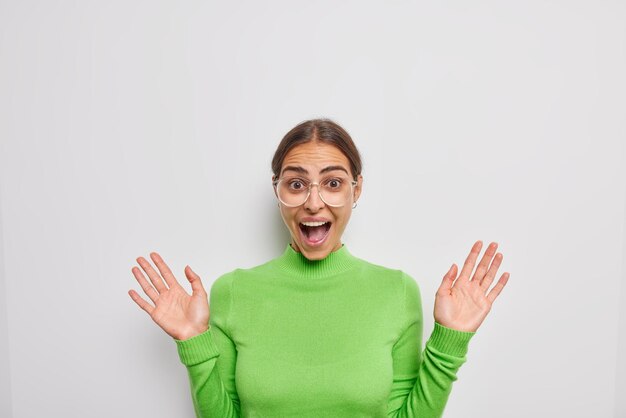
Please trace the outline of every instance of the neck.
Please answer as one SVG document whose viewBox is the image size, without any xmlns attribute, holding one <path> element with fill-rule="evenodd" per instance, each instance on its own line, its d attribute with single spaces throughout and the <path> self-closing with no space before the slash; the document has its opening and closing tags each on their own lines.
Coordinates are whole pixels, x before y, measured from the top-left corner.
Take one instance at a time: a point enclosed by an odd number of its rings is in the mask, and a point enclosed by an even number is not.
<svg viewBox="0 0 626 418">
<path fill-rule="evenodd" d="M 290 246 L 297 252 L 302 253 L 302 251 L 300 247 L 298 245 L 293 238 L 290 244 Z M 339 250 L 343 245 L 340 239 L 331 251 L 332 252 Z M 323 257 L 321 258 L 325 258 L 328 254 Z"/>
<path fill-rule="evenodd" d="M 343 243 L 337 250 L 331 252 L 324 258 L 317 260 L 308 259 L 302 252 L 297 251 L 289 244 L 281 256 L 276 259 L 277 265 L 281 271 L 288 275 L 298 279 L 319 279 L 329 277 L 353 268 L 357 265 L 359 259 L 351 254 Z"/>
</svg>

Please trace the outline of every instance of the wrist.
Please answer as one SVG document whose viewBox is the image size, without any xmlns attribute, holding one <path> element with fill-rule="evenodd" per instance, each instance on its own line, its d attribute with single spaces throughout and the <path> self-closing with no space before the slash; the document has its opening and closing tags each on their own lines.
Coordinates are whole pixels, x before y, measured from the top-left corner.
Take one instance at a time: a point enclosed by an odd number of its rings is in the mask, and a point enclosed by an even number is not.
<svg viewBox="0 0 626 418">
<path fill-rule="evenodd" d="M 437 322 L 435 322 L 433 331 L 427 343 L 429 347 L 437 350 L 437 351 L 461 357 L 466 355 L 470 341 L 475 334 L 475 332 L 469 331 L 463 331 L 450 328 Z"/>
<path fill-rule="evenodd" d="M 203 326 L 205 327 L 195 328 L 189 329 L 175 337 L 174 338 L 181 341 L 187 340 L 191 338 L 195 337 L 206 332 L 210 327 L 208 326 Z"/>
</svg>

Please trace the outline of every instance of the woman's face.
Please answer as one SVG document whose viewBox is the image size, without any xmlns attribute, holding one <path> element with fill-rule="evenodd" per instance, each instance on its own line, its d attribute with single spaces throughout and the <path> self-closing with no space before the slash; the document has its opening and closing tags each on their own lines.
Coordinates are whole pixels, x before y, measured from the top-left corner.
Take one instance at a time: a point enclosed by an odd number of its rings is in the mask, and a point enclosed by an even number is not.
<svg viewBox="0 0 626 418">
<path fill-rule="evenodd" d="M 317 186 L 312 187 L 310 195 L 304 204 L 294 207 L 286 206 L 279 202 L 281 215 L 290 232 L 292 239 L 291 245 L 295 251 L 300 252 L 307 258 L 313 260 L 323 259 L 331 252 L 341 248 L 341 237 L 351 215 L 353 203 L 360 197 L 362 182 L 362 176 L 358 175 L 357 184 L 343 206 L 335 207 L 327 205 L 320 199 Z M 353 180 L 348 159 L 338 148 L 332 145 L 315 141 L 311 141 L 294 147 L 288 152 L 282 164 L 280 178 L 296 176 L 300 179 L 322 184 L 325 179 L 335 176 L 344 177 L 348 182 Z M 310 227 L 306 227 L 300 223 L 309 221 L 327 221 L 330 225 L 328 232 L 324 233 L 328 225 L 318 227 L 320 231 L 308 232 L 314 230 Z M 332 171 L 320 172 L 328 166 L 337 166 Z"/>
</svg>

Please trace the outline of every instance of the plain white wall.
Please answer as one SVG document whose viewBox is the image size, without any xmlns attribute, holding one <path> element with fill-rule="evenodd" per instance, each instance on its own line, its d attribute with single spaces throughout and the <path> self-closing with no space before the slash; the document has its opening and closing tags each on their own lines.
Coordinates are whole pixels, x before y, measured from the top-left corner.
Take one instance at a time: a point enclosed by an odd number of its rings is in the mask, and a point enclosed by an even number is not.
<svg viewBox="0 0 626 418">
<path fill-rule="evenodd" d="M 2 217 L 2 213 L 0 210 L 0 370 L 3 370 L 0 374 L 0 417 L 12 417 L 10 381 L 11 379 L 10 369 L 8 325 L 7 316 L 7 298 L 5 285 L 6 281 L 5 279 L 4 264 L 5 266 L 2 233 L 3 228 Z M 0 208 L 2 195 L 0 188 Z"/>
<path fill-rule="evenodd" d="M 278 142 L 295 123 L 314 117 L 332 117 L 351 133 L 364 158 L 364 191 L 343 238 L 353 253 L 372 262 L 407 271 L 419 282 L 423 295 L 426 340 L 431 332 L 434 294 L 451 262 L 462 263 L 474 240 L 498 241 L 511 279 L 474 339 L 447 406 L 445 417 L 624 417 L 625 366 L 618 353 L 621 308 L 621 354 L 626 346 L 624 273 L 626 163 L 625 140 L 625 4 L 615 1 L 294 2 L 4 1 L 0 3 L 0 213 L 2 238 L 1 301 L 7 300 L 5 322 L 0 308 L 1 375 L 10 377 L 10 388 L 0 379 L 2 408 L 13 417 L 193 416 L 186 371 L 178 359 L 175 344 L 127 295 L 128 288 L 140 290 L 130 271 L 137 257 L 158 250 L 183 282 L 185 263 L 201 274 L 208 289 L 217 276 L 238 267 L 250 267 L 279 255 L 289 241 L 270 188 L 270 160 Z M 232 193 L 232 186 L 245 186 L 245 193 Z"/>
<path fill-rule="evenodd" d="M 626 208 L 625 206 L 624 216 L 622 250 L 623 251 L 622 258 L 621 287 L 620 308 L 619 334 L 618 352 L 618 362 L 616 370 L 616 394 L 622 394 L 626 393 L 626 356 L 623 355 L 626 353 L 626 266 Z M 615 417 L 626 417 L 626 398 L 623 396 L 616 396 L 615 409 Z M 623 163 L 626 164 L 626 147 L 624 147 L 625 155 L 624 153 Z M 626 188 L 625 193 L 626 196 Z"/>
</svg>

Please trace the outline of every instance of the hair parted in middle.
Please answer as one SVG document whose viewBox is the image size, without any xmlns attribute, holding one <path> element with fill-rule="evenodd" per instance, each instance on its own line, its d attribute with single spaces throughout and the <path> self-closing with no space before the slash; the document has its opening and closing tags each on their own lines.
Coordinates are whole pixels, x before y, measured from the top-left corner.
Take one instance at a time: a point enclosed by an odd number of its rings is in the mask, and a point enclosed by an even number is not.
<svg viewBox="0 0 626 418">
<path fill-rule="evenodd" d="M 350 169 L 354 180 L 357 180 L 357 176 L 361 174 L 362 168 L 362 163 L 360 154 L 356 146 L 347 131 L 338 124 L 330 119 L 326 118 L 318 118 L 304 121 L 295 126 L 283 137 L 276 150 L 272 160 L 271 167 L 274 174 L 275 178 L 279 177 L 284 159 L 288 152 L 295 146 L 312 141 L 317 141 L 335 146 L 346 156 L 350 164 Z"/>
</svg>

